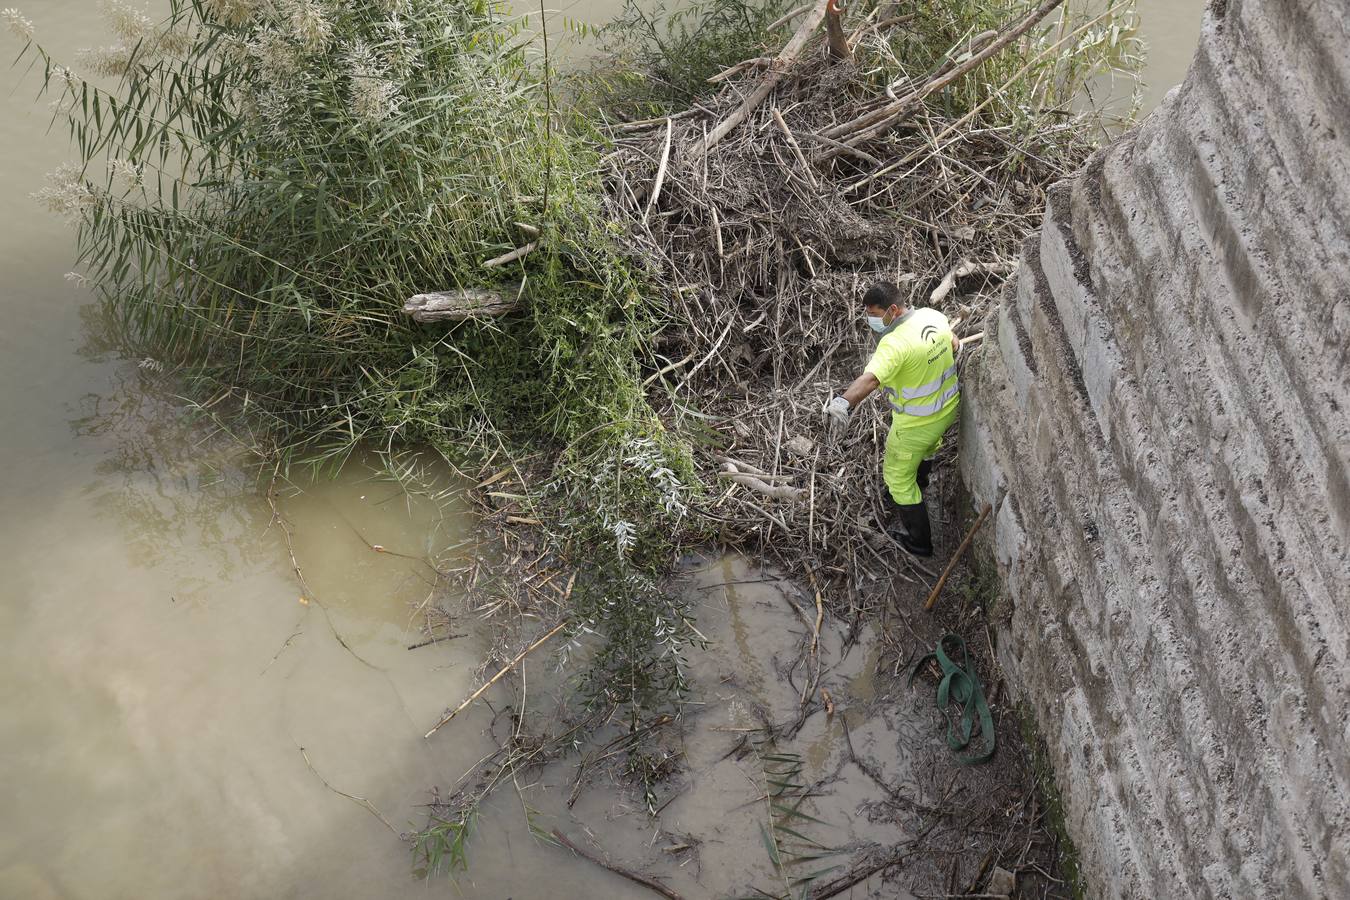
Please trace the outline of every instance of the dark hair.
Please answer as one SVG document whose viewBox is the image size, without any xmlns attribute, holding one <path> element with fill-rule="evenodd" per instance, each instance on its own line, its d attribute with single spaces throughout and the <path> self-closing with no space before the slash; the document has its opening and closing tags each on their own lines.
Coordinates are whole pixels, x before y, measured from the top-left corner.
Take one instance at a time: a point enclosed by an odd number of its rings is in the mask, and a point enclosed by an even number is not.
<svg viewBox="0 0 1350 900">
<path fill-rule="evenodd" d="M 864 307 L 888 309 L 893 305 L 905 306 L 905 299 L 896 283 L 882 281 L 878 281 L 871 284 L 863 294 L 862 303 Z"/>
</svg>

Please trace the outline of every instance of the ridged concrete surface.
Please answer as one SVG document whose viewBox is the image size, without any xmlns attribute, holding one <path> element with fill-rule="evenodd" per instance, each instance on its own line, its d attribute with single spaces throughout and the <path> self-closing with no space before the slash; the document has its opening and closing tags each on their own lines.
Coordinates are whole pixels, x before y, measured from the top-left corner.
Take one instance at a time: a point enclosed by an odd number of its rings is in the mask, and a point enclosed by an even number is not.
<svg viewBox="0 0 1350 900">
<path fill-rule="evenodd" d="M 1195 61 L 1184 84 L 1149 118 L 1052 193 L 1042 229 L 1024 248 L 1022 266 L 964 379 L 963 468 L 976 499 L 996 503 L 992 542 L 1010 600 L 1001 615 L 999 656 L 1047 738 L 1093 897 L 1350 898 L 1350 158 L 1350 4 L 1292 0 L 1212 3 Z"/>
</svg>

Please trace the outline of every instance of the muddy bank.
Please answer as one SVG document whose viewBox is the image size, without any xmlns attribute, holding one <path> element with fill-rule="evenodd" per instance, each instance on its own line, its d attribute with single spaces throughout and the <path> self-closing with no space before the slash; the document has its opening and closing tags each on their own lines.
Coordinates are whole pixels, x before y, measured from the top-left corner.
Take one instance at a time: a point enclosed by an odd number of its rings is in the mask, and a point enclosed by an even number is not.
<svg viewBox="0 0 1350 900">
<path fill-rule="evenodd" d="M 710 643 L 687 658 L 694 689 L 682 718 L 661 724 L 641 752 L 664 770 L 651 798 L 645 798 L 632 776 L 632 743 L 621 727 L 599 728 L 576 751 L 538 768 L 523 762 L 483 815 L 526 814 L 531 830 L 561 858 L 571 854 L 553 838 L 554 830 L 592 856 L 664 886 L 678 896 L 918 897 L 984 890 L 997 866 L 1017 873 L 1024 896 L 1064 896 L 1056 842 L 1022 740 L 1016 711 L 999 703 L 998 675 L 989 669 L 982 614 L 963 575 L 938 617 L 915 612 L 922 601 L 887 614 L 879 625 L 820 619 L 812 593 L 736 557 L 686 560 L 675 585 L 695 598 L 697 627 Z M 926 674 L 910 687 L 911 664 L 949 627 L 968 632 L 994 705 L 999 747 L 990 764 L 962 768 L 945 743 L 947 721 L 935 706 L 935 680 Z M 486 732 L 503 747 L 533 746 L 515 711 L 522 705 L 541 715 L 562 697 L 552 663 L 537 659 L 524 665 L 523 683 L 490 697 L 495 714 Z M 649 897 L 653 892 L 590 861 L 614 896 Z M 473 860 L 482 843 L 472 837 L 465 883 L 477 885 Z M 466 782 L 514 764 L 501 757 Z M 435 813 L 454 820 L 453 802 Z"/>
</svg>

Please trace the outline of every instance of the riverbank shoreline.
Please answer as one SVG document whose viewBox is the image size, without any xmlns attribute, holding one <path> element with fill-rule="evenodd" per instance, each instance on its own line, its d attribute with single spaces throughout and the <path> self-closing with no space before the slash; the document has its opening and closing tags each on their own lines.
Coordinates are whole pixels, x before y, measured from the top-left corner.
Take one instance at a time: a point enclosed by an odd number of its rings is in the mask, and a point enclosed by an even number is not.
<svg viewBox="0 0 1350 900">
<path fill-rule="evenodd" d="M 495 793 L 515 794 L 537 841 L 609 869 L 615 885 L 650 880 L 674 897 L 766 895 L 916 897 L 974 892 L 1011 883 L 994 871 L 1004 869 L 1021 887 L 1018 896 L 1069 895 L 1073 854 L 1042 790 L 1051 781 L 1040 765 L 1022 712 L 1009 698 L 995 659 L 990 617 L 1001 614 L 996 582 L 990 582 L 988 559 L 964 559 L 931 612 L 922 610 L 932 583 L 918 583 L 886 601 L 880 617 L 842 619 L 827 611 L 811 586 L 737 556 L 686 556 L 667 589 L 691 599 L 696 627 L 709 643 L 684 659 L 692 687 L 681 714 L 646 720 L 640 735 L 604 714 L 578 720 L 568 680 L 557 682 L 556 647 L 520 662 L 481 701 L 493 710 L 486 732 L 499 748 L 453 784 L 437 786 L 429 829 L 416 837 L 422 866 L 441 865 L 452 879 L 472 877 L 478 815 L 519 815 L 498 803 L 480 814 L 484 798 Z M 993 711 L 998 745 L 992 761 L 966 768 L 946 745 L 947 721 L 934 705 L 935 667 L 910 680 L 915 664 L 946 633 L 962 634 Z M 950 556 L 975 518 L 954 467 L 939 468 L 934 487 L 939 553 Z M 539 632 L 502 638 L 494 655 L 498 667 Z M 446 616 L 474 616 L 475 601 L 451 591 Z M 468 864 L 460 874 L 448 862 L 454 842 Z M 451 740 L 463 723 L 451 723 L 431 741 Z M 582 666 L 584 648 L 560 652 Z M 428 855 L 428 841 L 446 843 Z"/>
</svg>

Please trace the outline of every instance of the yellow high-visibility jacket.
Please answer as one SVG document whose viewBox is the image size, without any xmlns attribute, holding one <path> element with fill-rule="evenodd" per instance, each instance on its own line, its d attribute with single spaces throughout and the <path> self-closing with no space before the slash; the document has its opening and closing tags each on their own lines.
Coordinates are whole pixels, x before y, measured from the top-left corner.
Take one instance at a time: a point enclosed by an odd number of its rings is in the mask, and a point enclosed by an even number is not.
<svg viewBox="0 0 1350 900">
<path fill-rule="evenodd" d="M 884 398 L 893 411 L 893 427 L 914 428 L 950 423 L 955 409 L 959 404 L 959 386 L 953 353 L 951 325 L 946 316 L 932 308 L 915 308 L 904 314 L 880 340 L 865 370 L 875 376 L 881 384 Z"/>
</svg>

